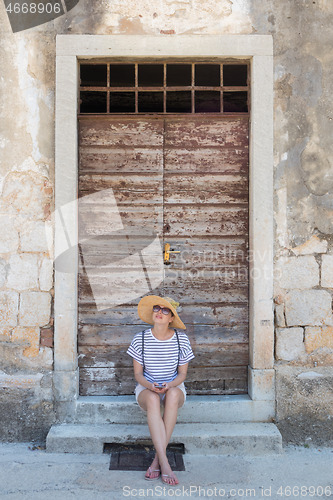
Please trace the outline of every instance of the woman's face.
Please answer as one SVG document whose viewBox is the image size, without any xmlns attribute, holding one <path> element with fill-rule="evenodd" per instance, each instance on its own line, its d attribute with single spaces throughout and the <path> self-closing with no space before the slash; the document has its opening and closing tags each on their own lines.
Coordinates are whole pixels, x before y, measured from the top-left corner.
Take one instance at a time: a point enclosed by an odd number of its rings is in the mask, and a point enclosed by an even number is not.
<svg viewBox="0 0 333 500">
<path fill-rule="evenodd" d="M 170 309 L 168 314 L 164 314 L 162 311 L 162 307 L 164 310 L 165 308 L 166 307 L 160 304 L 156 304 L 159 305 L 161 309 L 160 310 L 156 312 L 153 309 L 153 319 L 154 323 L 168 325 L 172 320 L 173 316 L 171 311 Z"/>
</svg>

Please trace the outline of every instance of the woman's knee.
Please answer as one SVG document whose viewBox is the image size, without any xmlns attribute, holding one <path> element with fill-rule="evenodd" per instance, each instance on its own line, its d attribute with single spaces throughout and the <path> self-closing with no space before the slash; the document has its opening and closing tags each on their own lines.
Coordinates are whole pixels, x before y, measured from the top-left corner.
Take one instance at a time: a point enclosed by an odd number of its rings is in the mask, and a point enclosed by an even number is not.
<svg viewBox="0 0 333 500">
<path fill-rule="evenodd" d="M 147 389 L 141 392 L 138 398 L 138 402 L 141 407 L 145 410 L 148 411 L 152 409 L 156 409 L 160 407 L 160 399 L 159 395 Z"/>
<path fill-rule="evenodd" d="M 178 406 L 183 404 L 184 400 L 184 396 L 182 391 L 177 387 L 171 387 L 166 393 L 166 401 L 169 404 L 177 405 Z"/>
</svg>

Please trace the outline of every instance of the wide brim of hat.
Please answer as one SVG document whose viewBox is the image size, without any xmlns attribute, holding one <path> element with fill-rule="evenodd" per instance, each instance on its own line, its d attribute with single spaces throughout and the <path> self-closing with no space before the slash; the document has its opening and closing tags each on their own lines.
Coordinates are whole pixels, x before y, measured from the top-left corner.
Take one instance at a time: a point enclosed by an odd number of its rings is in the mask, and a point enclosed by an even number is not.
<svg viewBox="0 0 333 500">
<path fill-rule="evenodd" d="M 138 314 L 141 320 L 149 324 L 153 324 L 153 309 L 152 311 L 154 305 L 161 305 L 169 308 L 172 312 L 174 316 L 172 322 L 170 323 L 170 327 L 184 329 L 186 329 L 186 327 L 180 318 L 176 310 L 169 301 L 162 297 L 154 295 L 148 295 L 141 299 L 138 305 Z"/>
</svg>

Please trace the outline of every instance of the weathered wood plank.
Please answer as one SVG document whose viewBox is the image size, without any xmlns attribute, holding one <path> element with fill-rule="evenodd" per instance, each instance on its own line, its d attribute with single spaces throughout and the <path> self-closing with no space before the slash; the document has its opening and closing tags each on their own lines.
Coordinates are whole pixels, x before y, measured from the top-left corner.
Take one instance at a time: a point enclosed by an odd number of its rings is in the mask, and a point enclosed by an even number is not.
<svg viewBox="0 0 333 500">
<path fill-rule="evenodd" d="M 234 175 L 243 174 L 248 175 L 248 147 L 217 148 L 204 148 L 196 147 L 195 149 L 177 148 L 165 149 L 164 159 L 165 163 L 165 170 L 166 174 L 177 173 L 185 174 L 190 173 L 194 174 L 208 172 L 215 174 L 230 174 Z"/>
<path fill-rule="evenodd" d="M 186 175 L 173 173 L 164 177 L 164 200 L 166 204 L 172 203 L 193 204 L 217 203 L 224 204 L 241 204 L 248 203 L 248 181 L 247 176 L 240 176 L 238 175 L 230 176 L 214 174 L 190 174 Z"/>
<path fill-rule="evenodd" d="M 239 366 L 248 364 L 248 343 L 214 343 L 205 345 L 204 349 L 197 346 L 195 350 L 195 357 L 191 362 L 191 368 L 203 366 Z M 133 359 L 126 353 L 128 345 L 94 346 L 80 346 L 79 351 L 79 367 L 113 368 L 122 367 L 133 367 Z"/>
<path fill-rule="evenodd" d="M 114 196 L 117 204 L 131 204 L 147 206 L 161 204 L 163 190 L 162 175 L 147 176 L 141 175 L 141 176 L 132 174 L 128 175 L 123 175 L 87 174 L 80 177 L 79 186 L 80 197 L 81 196 L 109 189 L 113 190 Z"/>
<path fill-rule="evenodd" d="M 161 147 L 163 144 L 163 119 L 147 119 L 141 118 L 129 119 L 131 118 L 117 119 L 112 118 L 103 120 L 91 117 L 91 119 L 79 120 L 80 146 L 108 146 L 126 147 L 141 146 L 145 147 L 150 146 L 156 146 Z"/>
<path fill-rule="evenodd" d="M 113 346 L 120 345 L 125 346 L 130 344 L 135 334 L 150 326 L 144 324 L 139 326 L 135 325 L 129 325 L 124 328 L 105 325 L 101 326 L 95 325 L 83 325 L 78 328 L 78 341 L 80 346 Z M 214 325 L 189 325 L 186 331 L 189 337 L 191 344 L 195 350 L 200 344 L 208 345 L 214 343 L 219 345 L 221 343 L 244 343 L 248 341 L 248 331 L 245 325 L 238 325 L 235 327 L 230 327 L 216 324 Z"/>
<path fill-rule="evenodd" d="M 193 236 L 214 236 L 219 235 L 224 236 L 228 235 L 235 236 L 247 234 L 248 230 L 247 214 L 248 210 L 247 207 L 221 207 L 216 205 L 209 206 L 207 205 L 191 206 L 182 205 L 182 206 L 168 204 L 165 208 L 164 224 L 166 237 L 176 237 L 177 235 L 190 237 Z"/>
<path fill-rule="evenodd" d="M 247 147 L 248 143 L 248 120 L 240 117 L 233 118 L 229 120 L 217 120 L 195 119 L 187 117 L 186 121 L 182 119 L 166 119 L 166 127 L 165 144 L 167 148 L 181 148 L 194 149 L 200 147 L 220 147 L 240 148 Z"/>
<path fill-rule="evenodd" d="M 206 394 L 230 394 L 244 392 L 247 388 L 247 366 L 242 367 L 206 367 L 193 369 L 189 368 L 188 375 L 186 382 L 187 393 Z M 104 395 L 133 394 L 136 385 L 132 368 L 80 368 L 80 394 L 85 395 Z"/>
<path fill-rule="evenodd" d="M 201 306 L 199 311 L 197 305 L 191 305 L 183 304 L 179 312 L 185 325 L 196 324 L 204 324 L 208 325 L 221 324 L 232 327 L 242 324 L 248 325 L 248 309 L 247 305 L 242 305 L 222 306 L 219 304 L 213 305 L 205 304 Z M 126 325 L 135 325 L 139 320 L 136 305 L 130 306 L 117 306 L 102 311 L 92 310 L 91 304 L 85 303 L 81 301 L 79 305 L 79 323 L 88 325 L 91 324 L 128 327 Z M 182 303 L 182 297 L 179 298 Z"/>
<path fill-rule="evenodd" d="M 115 275 L 114 273 L 104 274 L 104 278 L 98 277 L 94 274 L 88 277 L 80 275 L 79 280 L 79 289 L 80 295 L 86 303 L 94 304 L 94 299 L 99 301 L 102 300 L 105 308 L 111 307 L 115 304 L 124 304 L 129 302 L 131 298 L 141 296 L 142 293 L 146 294 L 151 293 L 155 295 L 162 294 L 168 296 L 182 297 L 182 304 L 193 303 L 195 299 L 201 304 L 212 302 L 212 294 L 215 293 L 219 299 L 216 303 L 233 304 L 241 303 L 243 304 L 248 302 L 248 288 L 247 284 L 239 283 L 236 287 L 234 283 L 225 283 L 224 279 L 219 277 L 212 277 L 210 283 L 200 277 L 186 278 L 181 278 L 170 277 L 164 281 L 164 287 L 159 273 L 149 273 L 149 282 L 144 271 L 145 270 L 132 270 L 129 268 L 128 272 Z M 156 283 L 160 283 L 160 287 L 149 288 Z M 116 297 L 120 299 L 116 302 L 111 299 Z M 91 289 L 93 288 L 94 297 L 91 296 Z M 132 292 L 128 297 L 128 291 Z M 183 293 L 186 288 L 186 295 Z"/>
<path fill-rule="evenodd" d="M 163 149 L 159 146 L 156 148 L 149 146 L 149 148 L 144 148 L 126 147 L 126 148 L 107 146 L 103 147 L 96 147 L 88 145 L 80 147 L 80 152 L 79 171 L 80 175 L 95 174 L 102 174 L 117 173 L 121 174 L 130 173 L 136 174 L 141 173 L 143 174 L 162 173 L 163 169 Z"/>
<path fill-rule="evenodd" d="M 91 209 L 86 205 L 80 210 L 79 229 L 80 239 L 94 236 L 107 235 L 126 227 L 128 234 L 132 236 L 140 236 L 144 233 L 156 234 L 162 232 L 163 214 L 161 205 L 155 205 L 149 206 L 147 203 L 147 206 L 134 206 L 127 205 L 126 208 L 119 206 L 113 208 L 108 211 L 103 207 L 96 205 Z"/>
</svg>

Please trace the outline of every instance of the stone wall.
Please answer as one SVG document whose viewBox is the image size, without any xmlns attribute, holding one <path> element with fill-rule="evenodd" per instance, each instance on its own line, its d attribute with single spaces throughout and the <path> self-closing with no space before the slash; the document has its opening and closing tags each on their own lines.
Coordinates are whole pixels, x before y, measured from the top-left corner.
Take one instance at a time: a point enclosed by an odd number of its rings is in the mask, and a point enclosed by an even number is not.
<svg viewBox="0 0 333 500">
<path fill-rule="evenodd" d="M 141 34 L 178 36 L 181 45 L 181 34 L 272 34 L 274 41 L 275 111 L 275 175 L 274 188 L 276 249 L 275 254 L 275 277 L 277 422 L 286 439 L 296 442 L 327 440 L 333 411 L 332 381 L 333 331 L 332 308 L 333 276 L 333 158 L 332 151 L 333 113 L 332 100 L 333 72 L 331 60 L 333 5 L 331 0 L 288 0 L 259 2 L 255 0 L 195 0 L 151 2 L 144 0 L 130 0 L 113 2 L 83 0 L 66 15 L 32 29 L 13 34 L 2 1 L 0 5 L 0 45 L 1 55 L 0 72 L 0 226 L 0 382 L 0 435 L 3 440 L 43 439 L 54 418 L 52 378 L 53 358 L 52 342 L 53 328 L 52 310 L 53 298 L 52 227 L 47 221 L 53 210 L 54 151 L 55 39 L 56 34 Z"/>
<path fill-rule="evenodd" d="M 264 2 L 265 7 L 252 1 L 251 17 L 256 33 L 271 33 L 274 39 L 275 115 L 274 125 L 275 129 L 274 141 L 275 169 L 274 187 L 275 199 L 275 288 L 274 293 L 276 333 L 275 356 L 277 415 L 277 422 L 285 440 L 297 443 L 333 444 L 333 355 L 332 280 L 333 244 L 332 233 L 333 149 L 330 137 L 333 131 L 332 66 L 330 62 L 332 53 L 324 47 L 332 47 L 333 36 L 330 24 L 333 19 L 333 4 L 326 0 L 297 1 L 291 2 Z"/>
</svg>

